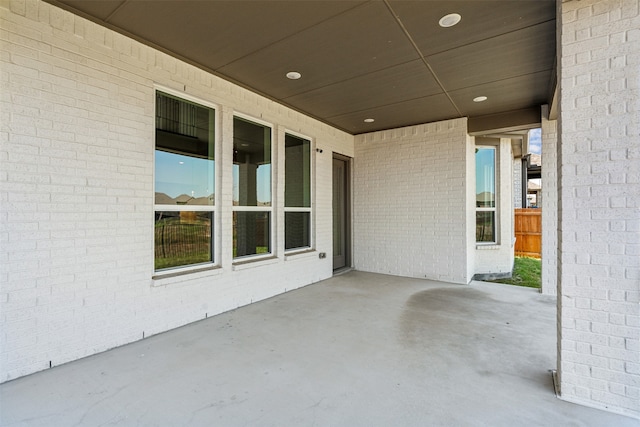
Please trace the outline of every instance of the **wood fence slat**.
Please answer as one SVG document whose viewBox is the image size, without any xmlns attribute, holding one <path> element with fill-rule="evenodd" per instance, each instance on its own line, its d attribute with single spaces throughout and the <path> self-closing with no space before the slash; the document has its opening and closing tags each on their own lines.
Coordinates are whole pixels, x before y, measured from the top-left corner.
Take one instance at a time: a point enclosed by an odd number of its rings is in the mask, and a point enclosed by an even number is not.
<svg viewBox="0 0 640 427">
<path fill-rule="evenodd" d="M 542 210 L 537 208 L 528 208 L 524 209 L 515 209 L 514 215 L 515 233 L 516 240 L 515 247 L 515 256 L 524 256 L 537 258 L 541 258 L 542 216 L 541 218 Z"/>
</svg>

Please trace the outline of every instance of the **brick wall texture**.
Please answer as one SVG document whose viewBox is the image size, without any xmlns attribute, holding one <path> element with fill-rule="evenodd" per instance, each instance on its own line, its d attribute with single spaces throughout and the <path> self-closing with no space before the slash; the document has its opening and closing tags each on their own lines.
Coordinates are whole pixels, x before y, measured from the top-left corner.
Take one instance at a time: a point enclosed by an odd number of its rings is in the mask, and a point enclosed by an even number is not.
<svg viewBox="0 0 640 427">
<path fill-rule="evenodd" d="M 522 162 L 521 158 L 515 158 L 512 165 L 513 171 L 513 187 L 514 191 L 513 203 L 513 207 L 517 209 L 522 207 Z"/>
<path fill-rule="evenodd" d="M 559 336 L 559 366 L 561 397 L 566 400 L 640 417 L 640 327 L 639 323 L 640 233 L 640 0 L 584 0 L 561 2 L 560 79 L 560 166 L 559 259 L 560 263 Z"/>
<path fill-rule="evenodd" d="M 467 194 L 467 168 L 471 167 L 471 175 L 475 169 L 470 149 L 473 143 L 467 136 L 466 118 L 359 135 L 355 139 L 354 176 L 354 265 L 357 270 L 462 283 L 468 283 L 471 278 L 467 274 L 468 231 L 465 227 L 470 201 Z"/>
<path fill-rule="evenodd" d="M 0 264 L 0 382 L 86 356 L 330 277 L 332 224 L 331 205 L 332 152 L 353 156 L 353 137 L 100 26 L 45 3 L 33 0 L 0 2 Z M 218 134 L 217 161 L 219 205 L 216 213 L 218 269 L 154 281 L 153 253 L 155 84 L 215 104 Z M 235 110 L 272 124 L 276 143 L 274 194 L 276 259 L 238 266 L 232 264 L 232 124 Z M 325 260 L 315 253 L 290 256 L 283 255 L 284 163 L 277 153 L 283 153 L 285 130 L 308 136 L 324 153 L 314 153 L 315 186 L 314 190 L 316 250 L 329 253 Z"/>
</svg>

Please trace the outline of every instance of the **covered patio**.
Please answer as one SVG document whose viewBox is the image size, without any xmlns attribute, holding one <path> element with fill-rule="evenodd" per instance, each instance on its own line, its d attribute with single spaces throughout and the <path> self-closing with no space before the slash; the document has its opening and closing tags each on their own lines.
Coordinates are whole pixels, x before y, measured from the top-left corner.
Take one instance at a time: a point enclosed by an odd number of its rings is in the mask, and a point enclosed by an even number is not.
<svg viewBox="0 0 640 427">
<path fill-rule="evenodd" d="M 467 286 L 354 271 L 121 347 L 0 385 L 1 424 L 5 426 L 141 425 L 206 426 L 323 426 L 526 425 L 637 426 L 637 420 L 556 399 L 550 370 L 556 367 L 556 297 L 539 294 L 536 290 L 475 281 Z"/>
<path fill-rule="evenodd" d="M 640 0 L 416 1 L 395 0 L 271 1 L 8 0 L 0 3 L 0 383 L 5 383 L 1 414 L 8 425 L 28 424 L 209 424 L 220 415 L 224 424 L 296 424 L 297 418 L 320 424 L 430 424 L 509 423 L 622 425 L 622 420 L 556 401 L 548 370 L 557 368 L 558 394 L 565 401 L 640 419 L 640 181 L 638 140 L 640 125 Z M 542 293 L 479 285 L 472 280 L 511 274 L 513 264 L 513 213 L 528 130 L 540 126 L 543 149 Z M 184 239 L 174 239 L 165 226 L 178 225 Z M 360 273 L 330 279 L 343 267 Z M 217 319 L 168 332 L 211 317 Z M 414 278 L 394 279 L 359 272 Z M 312 284 L 309 290 L 277 296 Z"/>
</svg>

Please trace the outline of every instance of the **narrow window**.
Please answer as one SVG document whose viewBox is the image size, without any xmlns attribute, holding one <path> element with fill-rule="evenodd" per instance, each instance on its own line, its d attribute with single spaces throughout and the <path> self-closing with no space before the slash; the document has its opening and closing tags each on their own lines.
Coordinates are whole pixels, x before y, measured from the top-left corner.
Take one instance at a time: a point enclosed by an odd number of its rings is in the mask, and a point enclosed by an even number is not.
<svg viewBox="0 0 640 427">
<path fill-rule="evenodd" d="M 311 247 L 311 151 L 311 141 L 302 138 L 286 134 L 285 139 L 285 250 L 291 250 Z"/>
<path fill-rule="evenodd" d="M 483 243 L 493 243 L 497 242 L 496 237 L 496 149 L 493 147 L 480 147 L 476 149 L 475 157 L 476 167 L 476 242 Z"/>
<path fill-rule="evenodd" d="M 160 92 L 156 92 L 155 189 L 155 269 L 158 270 L 204 263 L 214 262 L 213 248 L 215 201 L 215 164 L 214 153 L 215 113 L 213 109 Z"/>
<path fill-rule="evenodd" d="M 270 127 L 255 123 L 238 117 L 234 117 L 233 189 L 233 254 L 234 258 L 271 253 L 272 189 L 272 182 L 271 153 L 272 149 L 271 138 L 272 132 Z"/>
</svg>

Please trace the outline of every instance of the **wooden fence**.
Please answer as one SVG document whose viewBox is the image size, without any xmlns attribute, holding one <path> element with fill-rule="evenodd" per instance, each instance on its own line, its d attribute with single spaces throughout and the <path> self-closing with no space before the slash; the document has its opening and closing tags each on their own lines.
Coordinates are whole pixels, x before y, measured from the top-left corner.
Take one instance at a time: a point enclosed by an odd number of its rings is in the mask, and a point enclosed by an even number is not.
<svg viewBox="0 0 640 427">
<path fill-rule="evenodd" d="M 516 239 L 515 248 L 515 255 L 531 257 L 540 259 L 542 254 L 541 242 L 542 234 L 542 210 L 537 208 L 527 208 L 525 209 L 515 209 L 515 235 Z"/>
</svg>

